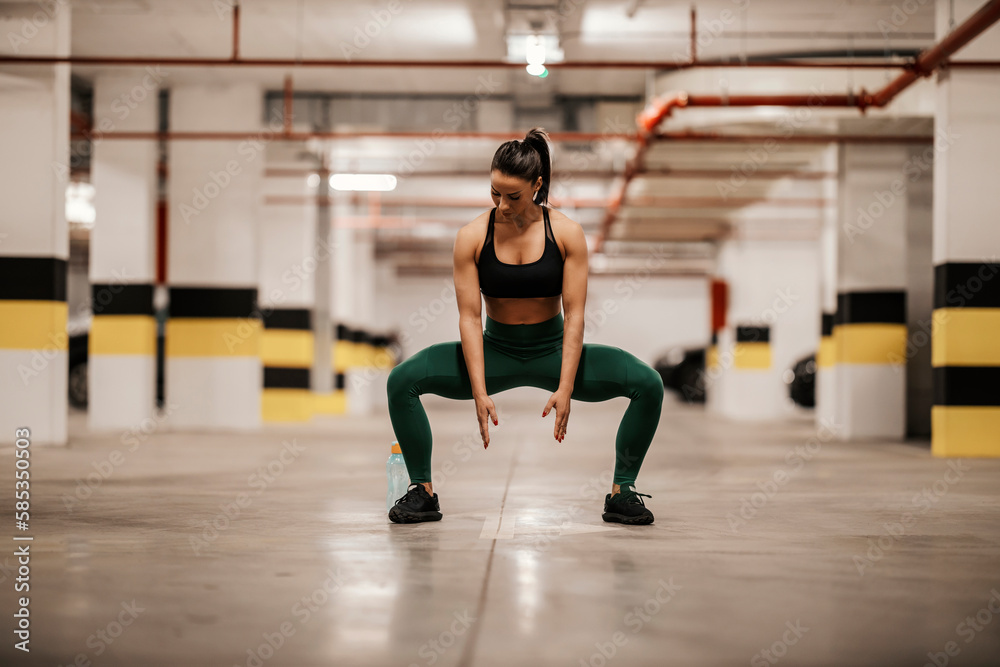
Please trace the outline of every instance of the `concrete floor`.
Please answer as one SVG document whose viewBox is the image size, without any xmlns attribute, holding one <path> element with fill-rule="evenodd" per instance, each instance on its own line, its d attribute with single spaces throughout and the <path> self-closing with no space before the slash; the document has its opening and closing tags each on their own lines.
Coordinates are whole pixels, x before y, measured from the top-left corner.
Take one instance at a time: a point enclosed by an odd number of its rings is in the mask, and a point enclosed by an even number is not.
<svg viewBox="0 0 1000 667">
<path fill-rule="evenodd" d="M 435 467 L 445 520 L 436 524 L 393 526 L 385 520 L 385 461 L 392 435 L 387 418 L 345 418 L 251 435 L 87 434 L 82 414 L 71 417 L 72 443 L 68 449 L 36 450 L 32 463 L 31 655 L 12 650 L 13 557 L 5 556 L 2 664 L 160 666 L 499 665 L 849 665 L 1000 665 L 1000 621 L 988 607 L 1000 608 L 1000 460 L 967 460 L 959 466 L 931 458 L 926 444 L 843 443 L 817 438 L 809 417 L 776 425 L 749 425 L 710 420 L 700 409 L 666 402 L 660 428 L 638 482 L 658 520 L 650 527 L 616 527 L 600 521 L 601 505 L 612 461 L 614 434 L 627 401 L 574 405 L 565 443 L 551 440 L 552 418 L 540 419 L 545 393 L 526 388 L 496 396 L 501 421 L 487 453 L 480 449 L 472 404 L 427 399 L 436 439 Z M 0 478 L 3 505 L 10 509 L 14 476 Z M 6 471 L 12 470 L 12 451 L 0 452 Z"/>
</svg>

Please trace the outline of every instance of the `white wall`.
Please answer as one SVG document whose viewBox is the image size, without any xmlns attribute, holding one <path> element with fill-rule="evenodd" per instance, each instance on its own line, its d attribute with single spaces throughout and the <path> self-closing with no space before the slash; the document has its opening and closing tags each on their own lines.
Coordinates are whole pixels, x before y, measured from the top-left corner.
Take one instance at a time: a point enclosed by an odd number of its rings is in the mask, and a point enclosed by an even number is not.
<svg viewBox="0 0 1000 667">
<path fill-rule="evenodd" d="M 672 347 L 701 347 L 706 345 L 710 334 L 708 285 L 705 278 L 689 277 L 653 277 L 643 280 L 641 276 L 590 276 L 586 314 L 585 342 L 612 345 L 623 348 L 649 364 Z M 459 340 L 458 316 L 452 276 L 396 276 L 394 271 L 380 263 L 376 296 L 378 329 L 397 329 L 404 343 L 403 352 L 406 357 L 434 343 Z M 485 304 L 481 315 L 485 323 Z"/>
<path fill-rule="evenodd" d="M 722 245 L 719 258 L 719 272 L 729 283 L 729 304 L 726 327 L 719 339 L 721 369 L 712 381 L 709 391 L 709 408 L 727 416 L 742 419 L 768 419 L 795 412 L 782 376 L 797 360 L 817 350 L 820 334 L 820 251 L 816 241 L 730 241 Z M 765 371 L 743 371 L 732 367 L 731 351 L 737 325 L 770 326 L 771 367 Z"/>
<path fill-rule="evenodd" d="M 626 276 L 592 276 L 588 283 L 587 324 L 585 331 L 585 342 L 612 345 L 626 350 L 651 366 L 658 357 L 675 347 L 706 347 L 710 338 L 710 304 L 707 277 L 651 277 L 643 281 L 641 275 Z"/>
</svg>

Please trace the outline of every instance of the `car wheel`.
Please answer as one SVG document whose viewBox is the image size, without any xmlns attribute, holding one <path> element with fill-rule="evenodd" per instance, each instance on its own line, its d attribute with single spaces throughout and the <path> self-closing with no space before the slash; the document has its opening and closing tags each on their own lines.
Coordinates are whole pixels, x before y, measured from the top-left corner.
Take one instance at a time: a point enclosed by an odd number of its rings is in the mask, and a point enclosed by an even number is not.
<svg viewBox="0 0 1000 667">
<path fill-rule="evenodd" d="M 70 369 L 68 383 L 68 398 L 71 405 L 77 408 L 86 409 L 88 402 L 88 383 L 87 374 L 88 364 L 85 362 L 75 365 Z"/>
</svg>

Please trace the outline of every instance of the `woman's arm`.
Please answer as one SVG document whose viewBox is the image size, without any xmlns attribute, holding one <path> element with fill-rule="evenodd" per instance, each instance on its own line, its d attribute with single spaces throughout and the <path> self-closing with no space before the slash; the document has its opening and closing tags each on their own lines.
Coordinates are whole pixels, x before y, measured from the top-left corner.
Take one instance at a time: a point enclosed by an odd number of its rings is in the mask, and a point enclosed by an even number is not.
<svg viewBox="0 0 1000 667">
<path fill-rule="evenodd" d="M 453 273 L 459 317 L 459 328 L 463 354 L 470 379 L 473 398 L 475 399 L 481 434 L 483 438 L 484 447 L 489 445 L 488 418 L 493 418 L 494 426 L 498 424 L 495 407 L 486 390 L 483 344 L 482 305 L 475 255 L 478 239 L 477 231 L 480 225 L 470 224 L 461 228 L 457 234 L 454 249 L 454 266 Z"/>
<path fill-rule="evenodd" d="M 582 228 L 578 223 L 563 226 L 569 233 L 564 235 L 564 243 L 566 254 L 563 272 L 563 284 L 562 299 L 564 314 L 564 333 L 561 370 L 559 388 L 566 388 L 572 393 L 583 344 L 585 305 L 587 293 L 588 263 L 588 251 L 585 235 Z"/>
<path fill-rule="evenodd" d="M 562 299 L 564 314 L 564 331 L 561 368 L 559 384 L 543 410 L 543 418 L 553 406 L 556 411 L 554 438 L 561 442 L 566 436 L 572 394 L 583 345 L 584 315 L 587 288 L 588 264 L 588 251 L 585 236 L 579 224 L 569 220 L 570 224 L 562 225 L 561 234 L 566 252 L 563 273 Z"/>
</svg>

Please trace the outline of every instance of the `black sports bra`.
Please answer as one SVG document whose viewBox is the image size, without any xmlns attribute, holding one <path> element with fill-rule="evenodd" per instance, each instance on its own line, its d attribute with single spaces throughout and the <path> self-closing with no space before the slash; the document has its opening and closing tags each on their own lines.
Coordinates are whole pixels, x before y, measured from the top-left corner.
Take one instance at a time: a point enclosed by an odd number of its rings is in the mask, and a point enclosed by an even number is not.
<svg viewBox="0 0 1000 667">
<path fill-rule="evenodd" d="M 478 274 L 482 293 L 487 296 L 499 298 L 521 298 L 558 296 L 562 293 L 563 271 L 564 262 L 552 231 L 547 208 L 543 207 L 545 235 L 545 242 L 542 256 L 536 261 L 519 265 L 502 263 L 497 259 L 494 244 L 495 208 L 491 211 L 487 234 L 478 262 Z"/>
</svg>

